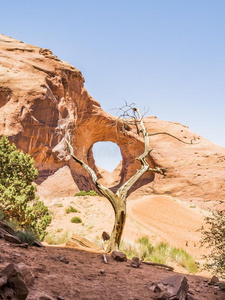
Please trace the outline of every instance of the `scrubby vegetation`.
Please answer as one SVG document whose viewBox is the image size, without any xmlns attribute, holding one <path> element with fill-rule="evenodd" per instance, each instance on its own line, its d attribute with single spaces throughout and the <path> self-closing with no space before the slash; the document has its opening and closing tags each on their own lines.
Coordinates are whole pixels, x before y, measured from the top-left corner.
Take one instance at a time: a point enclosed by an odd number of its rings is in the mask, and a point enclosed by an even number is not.
<svg viewBox="0 0 225 300">
<path fill-rule="evenodd" d="M 201 244 L 211 248 L 212 250 L 210 255 L 204 256 L 206 260 L 205 268 L 212 271 L 213 273 L 218 274 L 221 278 L 225 279 L 225 211 L 216 213 L 217 212 L 213 212 L 211 216 L 205 217 L 205 221 L 207 225 L 207 230 L 203 226 L 202 230 L 201 228 L 202 236 Z"/>
<path fill-rule="evenodd" d="M 75 194 L 75 196 L 99 196 L 97 192 L 93 190 L 88 191 L 88 192 L 83 190 L 81 191 L 80 192 Z"/>
<path fill-rule="evenodd" d="M 79 217 L 76 216 L 72 218 L 71 221 L 73 223 L 82 223 L 82 219 Z"/>
<path fill-rule="evenodd" d="M 63 232 L 56 231 L 52 232 L 51 232 L 46 235 L 44 241 L 49 244 L 53 245 L 57 245 L 64 244 L 69 241 L 72 235 L 72 231 L 70 234 L 68 231 Z"/>
<path fill-rule="evenodd" d="M 72 206 L 70 206 L 65 210 L 67 214 L 75 212 L 81 212 Z"/>
<path fill-rule="evenodd" d="M 123 242 L 121 244 L 120 250 L 126 253 L 127 257 L 131 258 L 134 256 L 138 256 L 141 260 L 146 261 L 150 261 L 156 263 L 167 264 L 171 262 L 174 262 L 188 270 L 191 273 L 195 273 L 199 270 L 197 264 L 195 261 L 185 250 L 173 247 L 171 247 L 168 243 L 162 242 L 158 244 L 154 245 L 149 241 L 148 237 L 143 237 L 138 239 L 136 243 L 133 245 Z"/>
<path fill-rule="evenodd" d="M 9 141 L 4 135 L 0 139 L 0 208 L 1 214 L 5 220 L 18 222 L 18 229 L 28 229 L 33 230 L 36 235 L 41 239 L 46 235 L 45 229 L 51 221 L 51 217 L 46 206 L 45 206 L 43 202 L 39 201 L 35 194 L 36 190 L 36 186 L 32 184 L 38 175 L 38 171 L 34 166 L 34 162 L 30 155 L 25 154 L 21 151 L 17 150 L 14 144 L 10 145 Z"/>
<path fill-rule="evenodd" d="M 32 245 L 38 238 L 38 237 L 34 232 L 34 231 L 30 229 L 26 229 L 24 230 L 20 230 L 15 233 L 15 237 L 16 236 L 20 239 L 22 243 L 26 243 L 30 245 Z"/>
</svg>

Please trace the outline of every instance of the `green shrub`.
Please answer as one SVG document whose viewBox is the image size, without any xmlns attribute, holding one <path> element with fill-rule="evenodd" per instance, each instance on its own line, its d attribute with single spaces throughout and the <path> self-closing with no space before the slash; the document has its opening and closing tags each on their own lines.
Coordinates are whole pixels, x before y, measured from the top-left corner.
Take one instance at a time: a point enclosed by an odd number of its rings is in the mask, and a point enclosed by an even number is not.
<svg viewBox="0 0 225 300">
<path fill-rule="evenodd" d="M 72 212 L 81 212 L 75 208 L 71 206 L 69 207 L 65 210 L 67 214 L 71 213 Z"/>
<path fill-rule="evenodd" d="M 22 231 L 18 231 L 15 233 L 15 237 L 16 236 L 20 239 L 22 243 L 26 243 L 30 245 L 32 245 L 38 238 L 38 237 L 34 231 L 30 229 L 26 229 Z"/>
<path fill-rule="evenodd" d="M 5 218 L 5 214 L 1 211 L 0 212 L 0 220 L 3 220 Z"/>
<path fill-rule="evenodd" d="M 203 258 L 206 259 L 205 269 L 210 270 L 214 273 L 220 275 L 225 280 L 225 210 L 220 212 L 213 212 L 211 216 L 205 217 L 205 221 L 207 225 L 207 230 L 203 226 L 201 230 L 202 235 L 201 244 L 206 246 L 211 249 L 211 253 Z"/>
<path fill-rule="evenodd" d="M 25 154 L 21 151 L 17 150 L 14 144 L 10 145 L 9 141 L 4 135 L 0 139 L 0 209 L 4 214 L 4 219 L 9 221 L 16 220 L 21 229 L 30 228 L 42 239 L 46 233 L 45 230 L 47 226 L 51 221 L 51 218 L 46 207 L 43 202 L 39 201 L 36 196 L 36 186 L 31 183 L 38 177 L 38 172 L 34 166 L 34 162 L 30 155 Z"/>
<path fill-rule="evenodd" d="M 72 223 L 82 223 L 82 221 L 80 217 L 73 217 L 71 220 Z"/>
<path fill-rule="evenodd" d="M 83 190 L 81 191 L 80 192 L 75 194 L 75 196 L 99 196 L 97 192 L 93 190 L 91 190 L 87 192 Z"/>
<path fill-rule="evenodd" d="M 185 250 L 173 247 L 170 251 L 170 258 L 171 258 L 180 265 L 184 267 L 186 269 L 191 273 L 195 273 L 198 271 L 198 267 L 195 261 L 192 256 L 188 254 Z"/>
<path fill-rule="evenodd" d="M 147 236 L 145 236 L 140 238 L 139 238 L 137 242 L 141 245 L 146 246 L 150 245 L 149 244 L 149 240 Z"/>
<path fill-rule="evenodd" d="M 185 250 L 177 248 L 171 247 L 168 243 L 162 242 L 153 246 L 147 237 L 142 237 L 137 240 L 136 244 L 132 245 L 123 241 L 121 243 L 120 250 L 126 253 L 127 257 L 131 258 L 134 256 L 138 256 L 141 260 L 146 261 L 152 261 L 150 262 L 165 264 L 171 262 L 175 262 L 186 269 L 191 273 L 196 273 L 198 270 L 197 264 L 194 260 Z"/>
</svg>

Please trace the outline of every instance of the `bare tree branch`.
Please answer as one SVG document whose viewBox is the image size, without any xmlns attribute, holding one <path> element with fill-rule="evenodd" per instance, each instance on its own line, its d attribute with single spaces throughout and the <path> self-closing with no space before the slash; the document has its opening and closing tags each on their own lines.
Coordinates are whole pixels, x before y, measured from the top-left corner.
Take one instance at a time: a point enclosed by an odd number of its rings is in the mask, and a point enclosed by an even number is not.
<svg viewBox="0 0 225 300">
<path fill-rule="evenodd" d="M 146 160 L 146 158 L 152 150 L 149 146 L 149 141 L 148 134 L 144 125 L 140 111 L 138 108 L 133 108 L 134 114 L 137 113 L 138 117 L 138 120 L 140 124 L 141 128 L 140 132 L 142 133 L 144 139 L 145 147 L 143 154 L 142 154 L 136 159 L 140 161 L 142 166 L 140 170 L 136 170 L 138 171 L 126 182 L 120 187 L 116 194 L 121 197 L 121 198 L 126 199 L 127 193 L 132 186 L 138 181 L 145 172 L 149 170 L 149 165 Z"/>
<path fill-rule="evenodd" d="M 78 159 L 74 154 L 74 150 L 71 143 L 71 138 L 69 133 L 67 130 L 65 137 L 65 141 L 68 147 L 72 158 L 84 168 L 90 175 L 92 180 L 99 192 L 107 198 L 111 203 L 115 211 L 116 209 L 117 203 L 114 193 L 109 189 L 104 186 L 99 182 L 96 174 L 95 171 L 82 160 Z"/>
<path fill-rule="evenodd" d="M 186 142 L 171 134 L 166 132 L 157 132 L 155 133 L 149 133 L 148 136 L 153 136 L 162 134 L 163 135 L 167 135 L 174 138 L 179 141 L 185 144 L 193 144 L 193 141 L 196 141 L 196 137 L 193 136 L 193 138 L 190 143 L 188 142 Z M 194 144 L 198 144 L 201 142 L 198 142 Z"/>
</svg>

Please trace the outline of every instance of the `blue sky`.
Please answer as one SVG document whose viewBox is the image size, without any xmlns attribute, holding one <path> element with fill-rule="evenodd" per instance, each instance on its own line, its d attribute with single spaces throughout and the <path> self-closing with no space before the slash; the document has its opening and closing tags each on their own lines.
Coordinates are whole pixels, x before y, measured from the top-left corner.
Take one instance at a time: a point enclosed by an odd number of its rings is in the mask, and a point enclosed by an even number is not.
<svg viewBox="0 0 225 300">
<path fill-rule="evenodd" d="M 112 108 L 121 106 L 124 100 L 136 103 L 142 110 L 149 109 L 148 115 L 154 115 L 162 119 L 183 123 L 199 134 L 220 145 L 225 147 L 225 7 L 225 0 L 219 0 L 116 0 L 112 1 L 104 0 L 37 0 L 0 0 L 1 15 L 0 22 L 0 33 L 7 35 L 37 46 L 50 49 L 61 59 L 67 61 L 82 71 L 86 81 L 85 85 L 91 95 L 100 102 L 103 108 L 108 111 Z"/>
</svg>

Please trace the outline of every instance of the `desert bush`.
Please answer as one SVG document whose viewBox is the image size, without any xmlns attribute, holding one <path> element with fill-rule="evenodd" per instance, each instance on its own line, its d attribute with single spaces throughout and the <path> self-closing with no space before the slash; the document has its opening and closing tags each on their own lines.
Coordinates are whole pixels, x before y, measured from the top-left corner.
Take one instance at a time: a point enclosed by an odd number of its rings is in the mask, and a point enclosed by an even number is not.
<svg viewBox="0 0 225 300">
<path fill-rule="evenodd" d="M 76 216 L 72 218 L 71 221 L 73 223 L 82 223 L 82 219 L 79 217 Z"/>
<path fill-rule="evenodd" d="M 196 273 L 198 270 L 198 266 L 197 264 L 191 255 L 186 252 L 185 250 L 177 248 L 172 247 L 169 254 L 170 254 L 170 258 L 171 258 L 177 263 L 182 266 L 186 269 L 191 273 Z"/>
<path fill-rule="evenodd" d="M 163 242 L 157 243 L 159 244 L 154 245 L 149 241 L 148 237 L 139 238 L 135 244 L 125 243 L 123 240 L 120 247 L 120 250 L 126 253 L 127 257 L 131 259 L 134 256 L 138 256 L 141 260 L 146 261 L 152 261 L 150 262 L 165 264 L 171 262 L 175 262 L 186 269 L 191 273 L 196 273 L 198 270 L 198 266 L 194 260 L 185 250 L 173 247 L 172 247 L 167 243 Z"/>
<path fill-rule="evenodd" d="M 20 230 L 16 232 L 15 231 L 15 236 L 16 236 L 20 239 L 22 243 L 26 243 L 30 245 L 32 245 L 38 238 L 37 234 L 32 230 L 30 229 L 26 229 L 22 231 L 20 231 Z"/>
<path fill-rule="evenodd" d="M 207 230 L 203 226 L 201 230 L 200 230 L 202 234 L 201 245 L 205 245 L 212 250 L 210 254 L 204 257 L 206 260 L 204 267 L 209 270 L 225 279 L 225 210 L 220 212 L 213 212 L 211 216 L 205 217 L 205 221 L 207 225 Z"/>
<path fill-rule="evenodd" d="M 71 206 L 69 207 L 65 210 L 67 214 L 74 212 L 81 212 L 72 206 Z"/>
<path fill-rule="evenodd" d="M 21 151 L 17 150 L 14 144 L 10 145 L 9 141 L 4 135 L 0 139 L 0 209 L 4 214 L 4 220 L 16 220 L 22 229 L 31 228 L 41 239 L 45 234 L 45 230 L 47 226 L 51 221 L 51 218 L 46 207 L 43 202 L 39 201 L 38 200 L 35 194 L 36 190 L 36 186 L 31 183 L 38 177 L 38 171 L 34 166 L 34 162 L 30 155 L 25 154 Z"/>
<path fill-rule="evenodd" d="M 59 245 L 64 244 L 70 240 L 72 233 L 70 233 L 67 231 L 65 232 L 51 232 L 46 235 L 44 241 L 49 244 L 54 245 Z"/>
<path fill-rule="evenodd" d="M 75 196 L 99 196 L 97 192 L 93 190 L 88 191 L 88 192 L 83 190 L 81 191 L 80 192 L 75 194 Z"/>
</svg>

